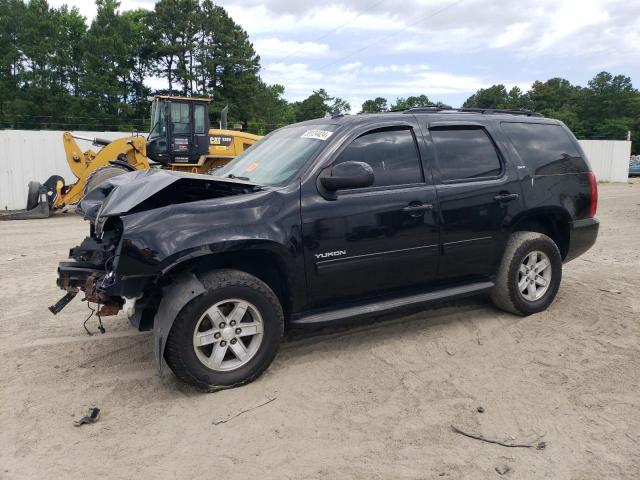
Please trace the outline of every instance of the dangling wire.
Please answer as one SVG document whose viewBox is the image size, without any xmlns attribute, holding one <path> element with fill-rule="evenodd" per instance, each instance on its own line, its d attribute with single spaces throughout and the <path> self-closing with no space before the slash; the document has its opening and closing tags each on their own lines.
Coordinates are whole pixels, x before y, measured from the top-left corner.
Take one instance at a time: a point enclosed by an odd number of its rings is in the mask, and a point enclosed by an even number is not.
<svg viewBox="0 0 640 480">
<path fill-rule="evenodd" d="M 89 330 L 86 325 L 89 320 L 93 315 L 95 312 L 95 311 L 90 305 L 89 301 L 87 301 L 87 306 L 90 311 L 91 311 L 87 318 L 85 320 L 83 324 L 83 326 L 88 335 L 92 336 L 93 335 Z"/>
<path fill-rule="evenodd" d="M 96 309 L 92 308 L 89 301 L 87 301 L 87 306 L 90 311 L 90 313 L 83 323 L 83 326 L 88 335 L 92 336 L 93 335 L 87 327 L 86 325 L 90 318 L 95 314 L 98 319 L 99 324 L 98 329 L 103 335 L 106 331 L 106 330 L 102 323 L 101 316 L 99 313 L 100 307 L 100 303 L 98 303 Z"/>
<path fill-rule="evenodd" d="M 100 303 L 98 303 L 97 306 L 97 311 L 96 315 L 98 319 L 99 324 L 98 328 L 101 333 L 103 334 L 107 331 L 106 330 L 103 325 L 101 318 L 100 311 Z"/>
</svg>

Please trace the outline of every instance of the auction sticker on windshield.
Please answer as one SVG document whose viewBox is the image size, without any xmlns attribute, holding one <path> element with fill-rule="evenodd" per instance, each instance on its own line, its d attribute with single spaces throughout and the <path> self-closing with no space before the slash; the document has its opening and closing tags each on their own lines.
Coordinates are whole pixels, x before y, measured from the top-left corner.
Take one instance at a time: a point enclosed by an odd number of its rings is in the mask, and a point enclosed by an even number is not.
<svg viewBox="0 0 640 480">
<path fill-rule="evenodd" d="M 333 134 L 333 132 L 324 130 L 314 129 L 312 130 L 308 130 L 303 134 L 302 134 L 300 138 L 316 139 L 325 141 L 326 140 Z"/>
</svg>

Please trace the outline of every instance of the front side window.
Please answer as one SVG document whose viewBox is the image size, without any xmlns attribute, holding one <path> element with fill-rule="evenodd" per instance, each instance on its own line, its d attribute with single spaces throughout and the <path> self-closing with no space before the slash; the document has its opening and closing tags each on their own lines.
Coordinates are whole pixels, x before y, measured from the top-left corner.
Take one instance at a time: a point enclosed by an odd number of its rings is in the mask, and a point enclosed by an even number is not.
<svg viewBox="0 0 640 480">
<path fill-rule="evenodd" d="M 442 181 L 460 181 L 496 177 L 501 173 L 502 169 L 500 160 L 492 141 L 483 128 L 471 128 L 467 127 L 457 128 L 434 128 L 430 130 L 437 154 L 437 160 Z"/>
<path fill-rule="evenodd" d="M 339 155 L 334 164 L 350 161 L 367 162 L 372 168 L 374 173 L 374 187 L 420 183 L 424 181 L 422 169 L 415 140 L 410 129 L 397 129 L 375 130 L 357 138 Z"/>
<path fill-rule="evenodd" d="M 149 135 L 149 139 L 165 136 L 165 103 L 163 102 L 154 101 L 152 104 L 151 115 L 151 127 Z"/>
</svg>

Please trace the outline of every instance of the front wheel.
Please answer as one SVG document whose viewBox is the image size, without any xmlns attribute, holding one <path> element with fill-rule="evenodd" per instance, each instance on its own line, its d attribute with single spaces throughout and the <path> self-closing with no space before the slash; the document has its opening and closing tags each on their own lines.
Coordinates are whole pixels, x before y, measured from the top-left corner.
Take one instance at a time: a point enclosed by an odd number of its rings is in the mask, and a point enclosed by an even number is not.
<svg viewBox="0 0 640 480">
<path fill-rule="evenodd" d="M 553 302 L 560 285 L 562 274 L 562 259 L 558 248 L 554 241 L 546 235 L 535 232 L 515 232 L 509 238 L 496 279 L 495 285 L 490 295 L 493 302 L 497 307 L 515 314 L 525 316 L 545 310 Z"/>
<path fill-rule="evenodd" d="M 283 312 L 277 297 L 267 285 L 257 278 L 244 272 L 233 270 L 216 270 L 203 275 L 201 280 L 208 291 L 188 303 L 177 316 L 167 339 L 165 358 L 169 366 L 178 378 L 203 390 L 211 391 L 238 386 L 254 380 L 269 366 L 277 352 L 283 332 Z"/>
</svg>

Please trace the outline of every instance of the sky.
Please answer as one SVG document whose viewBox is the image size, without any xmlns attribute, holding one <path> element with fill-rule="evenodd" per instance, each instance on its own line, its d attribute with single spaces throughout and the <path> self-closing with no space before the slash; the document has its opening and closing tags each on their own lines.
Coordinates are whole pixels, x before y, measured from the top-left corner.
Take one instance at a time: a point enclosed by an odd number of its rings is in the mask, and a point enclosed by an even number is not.
<svg viewBox="0 0 640 480">
<path fill-rule="evenodd" d="M 433 101 L 459 106 L 478 89 L 501 83 L 509 88 L 516 85 L 526 91 L 535 80 L 563 77 L 575 84 L 584 85 L 597 73 L 604 70 L 631 76 L 637 89 L 640 82 L 640 0 L 529 0 L 525 1 L 453 0 L 364 0 L 309 2 L 298 0 L 219 0 L 218 4 L 226 8 L 233 19 L 247 31 L 261 60 L 263 81 L 285 85 L 285 98 L 292 101 L 304 99 L 319 87 L 350 102 L 354 114 L 365 99 L 381 96 L 392 102 L 398 97 L 425 94 Z M 65 3 L 76 7 L 90 21 L 95 14 L 95 6 L 91 0 L 48 0 L 53 7 Z M 154 0 L 121 0 L 121 10 L 136 8 L 153 8 Z"/>
</svg>

